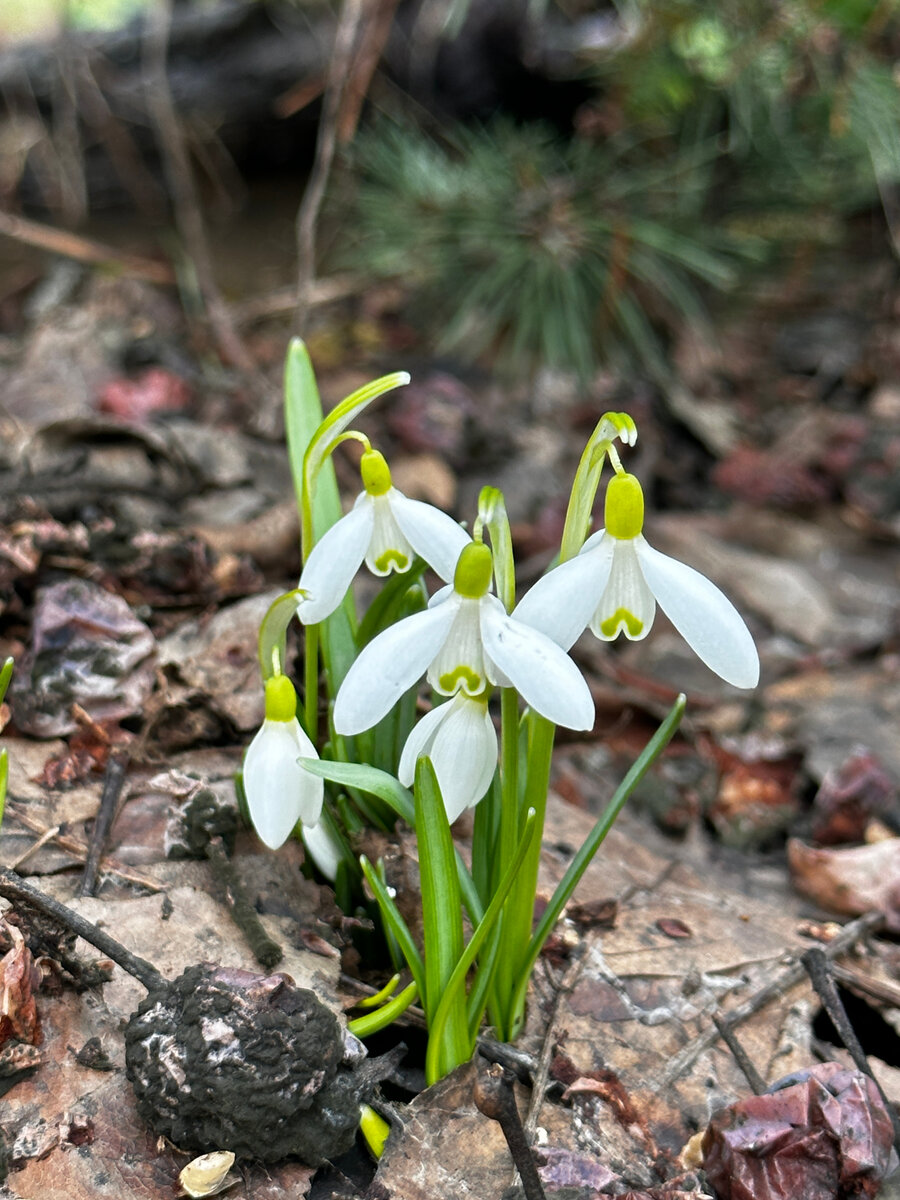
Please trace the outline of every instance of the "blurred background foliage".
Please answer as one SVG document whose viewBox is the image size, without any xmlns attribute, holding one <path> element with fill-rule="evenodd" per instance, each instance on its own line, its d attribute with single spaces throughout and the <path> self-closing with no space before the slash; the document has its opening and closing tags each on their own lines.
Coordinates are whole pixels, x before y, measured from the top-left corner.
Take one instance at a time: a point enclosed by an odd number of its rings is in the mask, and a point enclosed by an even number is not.
<svg viewBox="0 0 900 1200">
<path fill-rule="evenodd" d="M 802 242 L 839 243 L 853 214 L 881 204 L 891 226 L 900 182 L 900 38 L 897 0 L 642 0 L 600 12 L 546 4 L 532 19 L 543 23 L 560 72 L 588 86 L 587 99 L 574 111 L 570 128 L 493 118 L 466 125 L 386 114 L 358 134 L 338 199 L 351 199 L 340 261 L 416 285 L 415 313 L 426 314 L 440 346 L 473 358 L 487 351 L 519 372 L 543 365 L 588 374 L 599 364 L 626 355 L 655 377 L 666 373 L 665 334 L 678 320 L 700 320 L 713 291 L 739 288 L 757 268 Z M 560 38 L 561 14 L 569 19 Z"/>
</svg>

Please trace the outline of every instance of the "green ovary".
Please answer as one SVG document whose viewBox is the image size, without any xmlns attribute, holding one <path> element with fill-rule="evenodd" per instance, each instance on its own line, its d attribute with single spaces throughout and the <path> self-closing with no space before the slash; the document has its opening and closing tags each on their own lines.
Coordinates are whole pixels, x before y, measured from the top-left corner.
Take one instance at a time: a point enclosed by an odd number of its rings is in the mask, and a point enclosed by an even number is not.
<svg viewBox="0 0 900 1200">
<path fill-rule="evenodd" d="M 438 681 L 440 691 L 448 695 L 454 694 L 461 685 L 466 693 L 473 696 L 484 690 L 486 681 L 476 672 L 466 665 L 459 665 L 451 672 L 441 675 Z"/>
<path fill-rule="evenodd" d="M 600 622 L 600 628 L 605 638 L 613 638 L 623 624 L 631 638 L 636 639 L 644 629 L 644 623 L 625 608 L 620 607 L 613 615 Z"/>
</svg>

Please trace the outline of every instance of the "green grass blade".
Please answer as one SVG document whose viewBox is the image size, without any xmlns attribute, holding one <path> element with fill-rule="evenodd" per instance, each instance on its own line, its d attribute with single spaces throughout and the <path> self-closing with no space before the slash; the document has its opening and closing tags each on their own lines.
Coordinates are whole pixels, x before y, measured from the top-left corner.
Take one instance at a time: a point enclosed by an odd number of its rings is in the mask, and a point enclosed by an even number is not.
<svg viewBox="0 0 900 1200">
<path fill-rule="evenodd" d="M 555 890 L 531 938 L 526 959 L 521 969 L 511 1010 L 514 1015 L 523 1011 L 526 988 L 534 965 L 541 949 L 580 879 L 631 793 L 676 732 L 683 715 L 686 699 L 682 693 L 658 729 L 627 773 Z"/>
<path fill-rule="evenodd" d="M 425 999 L 424 984 L 426 979 L 424 964 L 407 925 L 379 875 L 365 855 L 360 857 L 360 866 L 376 898 L 386 926 L 397 940 L 424 1003 Z"/>
<path fill-rule="evenodd" d="M 426 991 L 425 1009 L 429 1027 L 429 1052 L 426 1061 L 426 1079 L 430 1083 L 469 1057 L 465 997 L 454 991 L 448 1002 L 438 1037 L 433 1030 L 434 1018 L 445 996 L 447 985 L 463 952 L 463 933 L 461 903 L 452 836 L 443 800 L 433 765 L 426 756 L 417 761 L 414 791 L 422 905 Z"/>
<path fill-rule="evenodd" d="M 530 809 L 524 823 L 523 832 L 513 857 L 482 919 L 474 931 L 465 949 L 460 955 L 452 972 L 444 987 L 436 1010 L 429 1023 L 429 1041 L 426 1056 L 426 1079 L 432 1080 L 437 1077 L 438 1049 L 442 1043 L 445 1026 L 455 1006 L 465 1002 L 464 987 L 466 976 L 485 940 L 494 928 L 515 878 L 536 831 L 536 813 Z M 478 1021 L 484 1007 L 489 981 L 484 979 L 472 1006 L 472 1010 L 478 1010 Z M 467 1010 L 466 1030 L 471 1030 L 473 1013 Z M 473 1048 L 470 1042 L 469 1055 Z"/>
<path fill-rule="evenodd" d="M 395 1020 L 414 1002 L 418 994 L 417 984 L 413 981 L 395 997 L 375 1011 L 347 1021 L 347 1029 L 359 1038 L 370 1036 L 391 1024 Z"/>
</svg>

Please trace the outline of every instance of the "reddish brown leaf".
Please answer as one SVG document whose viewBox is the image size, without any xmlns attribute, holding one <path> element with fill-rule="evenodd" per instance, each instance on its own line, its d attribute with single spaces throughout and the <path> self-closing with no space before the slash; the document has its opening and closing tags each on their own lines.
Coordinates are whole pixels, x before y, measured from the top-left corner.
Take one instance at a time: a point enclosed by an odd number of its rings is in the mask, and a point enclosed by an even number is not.
<svg viewBox="0 0 900 1200">
<path fill-rule="evenodd" d="M 682 921 L 676 918 L 659 918 L 656 922 L 656 926 L 662 933 L 671 938 L 676 939 L 681 939 L 693 937 L 693 931 Z"/>
<path fill-rule="evenodd" d="M 893 932 L 900 932 L 900 838 L 890 838 L 868 845 L 849 848 L 813 848 L 793 838 L 788 843 L 788 861 L 794 886 L 801 892 L 831 911 L 855 916 L 876 908 L 884 913 L 887 926 Z"/>
<path fill-rule="evenodd" d="M 703 1140 L 704 1168 L 720 1200 L 835 1200 L 851 1196 L 876 1196 L 889 1163 L 893 1137 L 892 1124 L 874 1083 L 858 1071 L 847 1070 L 835 1063 L 825 1063 L 787 1078 L 764 1095 L 748 1097 L 718 1114 L 709 1125 Z"/>
<path fill-rule="evenodd" d="M 0 1046 L 12 1039 L 31 1046 L 39 1046 L 42 1040 L 41 1025 L 33 992 L 40 984 L 42 976 L 40 968 L 36 966 L 21 931 L 14 925 L 3 920 L 2 927 L 7 936 L 12 940 L 12 946 L 0 962 Z"/>
</svg>

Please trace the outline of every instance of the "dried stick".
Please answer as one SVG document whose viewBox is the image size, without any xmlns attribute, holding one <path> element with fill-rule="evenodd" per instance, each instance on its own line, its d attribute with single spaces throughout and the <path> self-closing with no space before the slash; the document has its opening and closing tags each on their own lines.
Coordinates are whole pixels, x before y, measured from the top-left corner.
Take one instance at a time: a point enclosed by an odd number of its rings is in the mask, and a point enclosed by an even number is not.
<svg viewBox="0 0 900 1200">
<path fill-rule="evenodd" d="M 355 56 L 346 85 L 337 124 L 337 142 L 343 146 L 351 141 L 355 134 L 361 112 L 371 81 L 388 39 L 399 0 L 374 0 L 374 9 Z"/>
<path fill-rule="evenodd" d="M 6 815 L 12 818 L 31 831 L 40 835 L 41 840 L 46 838 L 52 841 L 63 850 L 81 859 L 86 859 L 88 849 L 84 843 L 68 835 L 60 833 L 58 828 L 50 828 L 30 814 L 25 806 L 9 798 L 6 807 Z M 105 872 L 154 893 L 164 890 L 163 884 L 108 857 L 103 857 L 99 867 Z M 31 846 L 28 851 L 29 856 L 38 846 Z"/>
<path fill-rule="evenodd" d="M 334 158 L 342 100 L 351 70 L 354 48 L 363 14 L 364 0 L 345 0 L 335 34 L 335 40 L 329 68 L 317 138 L 313 168 L 298 211 L 296 221 L 297 267 L 295 330 L 302 334 L 308 315 L 309 295 L 315 276 L 316 228 Z"/>
<path fill-rule="evenodd" d="M 207 235 L 184 136 L 176 113 L 167 75 L 167 56 L 171 14 L 171 0 L 156 0 L 147 13 L 143 49 L 148 107 L 160 145 L 177 228 L 192 262 L 214 335 L 223 359 L 252 374 L 254 364 L 232 322 L 229 311 L 216 282 Z"/>
<path fill-rule="evenodd" d="M 129 275 L 155 284 L 168 285 L 174 282 L 174 273 L 168 265 L 138 256 L 122 254 L 115 249 L 97 241 L 24 218 L 0 210 L 0 234 L 22 243 L 85 263 L 115 265 Z"/>
<path fill-rule="evenodd" d="M 733 1029 L 804 979 L 805 971 L 798 957 L 745 1002 L 722 1014 L 722 1020 Z M 666 1087 L 670 1086 L 691 1067 L 700 1055 L 712 1048 L 719 1039 L 720 1032 L 714 1026 L 691 1041 L 673 1056 L 661 1078 L 661 1084 Z M 871 911 L 851 922 L 824 948 L 824 955 L 830 960 L 846 952 L 857 942 L 883 924 L 883 913 Z"/>
<path fill-rule="evenodd" d="M 126 754 L 111 754 L 108 760 L 98 812 L 92 830 L 82 878 L 78 893 L 79 896 L 93 896 L 96 891 L 98 872 L 102 855 L 113 819 L 117 809 L 130 757 Z"/>
<path fill-rule="evenodd" d="M 149 963 L 128 951 L 124 946 L 93 923 L 65 905 L 41 892 L 8 868 L 0 868 L 0 895 L 14 903 L 25 904 L 49 917 L 85 940 L 135 978 L 149 991 L 163 986 L 166 982 L 163 976 Z"/>
<path fill-rule="evenodd" d="M 475 1082 L 473 1098 L 476 1106 L 482 1114 L 499 1123 L 519 1175 L 526 1200 L 546 1200 L 546 1195 L 543 1188 L 518 1110 L 512 1084 L 512 1078 L 501 1065 L 495 1063 L 480 1070 Z"/>
</svg>

